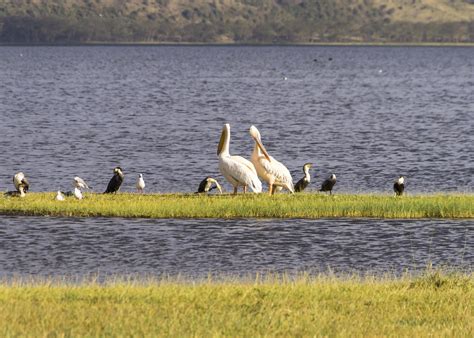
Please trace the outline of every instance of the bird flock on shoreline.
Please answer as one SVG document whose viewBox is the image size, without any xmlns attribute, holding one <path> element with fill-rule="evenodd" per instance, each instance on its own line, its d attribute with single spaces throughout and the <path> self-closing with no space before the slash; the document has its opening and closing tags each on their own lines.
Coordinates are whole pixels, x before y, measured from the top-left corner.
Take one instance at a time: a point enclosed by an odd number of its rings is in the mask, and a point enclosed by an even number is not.
<svg viewBox="0 0 474 338">
<path fill-rule="evenodd" d="M 310 170 L 314 165 L 308 162 L 303 165 L 303 176 L 295 185 L 287 167 L 273 157 L 269 155 L 263 143 L 259 130 L 253 125 L 249 128 L 249 133 L 255 144 L 249 161 L 243 157 L 230 154 L 230 126 L 227 122 L 223 127 L 218 145 L 217 154 L 219 161 L 219 171 L 233 187 L 233 194 L 237 194 L 238 188 L 242 187 L 244 194 L 250 189 L 254 193 L 263 193 L 262 181 L 267 183 L 269 196 L 284 189 L 293 194 L 304 191 L 311 182 Z M 66 192 L 58 190 L 55 199 L 63 202 L 67 196 L 73 196 L 79 200 L 83 199 L 83 190 L 93 190 L 82 178 L 76 176 L 73 180 L 73 190 Z M 14 191 L 7 191 L 4 196 L 11 197 L 25 197 L 31 186 L 23 172 L 17 172 L 13 178 Z M 121 167 L 115 167 L 113 176 L 110 180 L 103 194 L 112 194 L 118 192 L 124 180 L 124 174 Z M 196 193 L 209 193 L 216 188 L 222 195 L 223 189 L 216 179 L 208 176 L 200 182 Z M 319 191 L 331 193 L 337 181 L 336 176 L 333 172 L 321 185 Z M 403 195 L 405 187 L 405 178 L 401 176 L 394 182 L 393 189 L 397 197 Z M 146 186 L 143 175 L 139 173 L 136 182 L 136 189 L 138 193 L 143 194 Z"/>
</svg>

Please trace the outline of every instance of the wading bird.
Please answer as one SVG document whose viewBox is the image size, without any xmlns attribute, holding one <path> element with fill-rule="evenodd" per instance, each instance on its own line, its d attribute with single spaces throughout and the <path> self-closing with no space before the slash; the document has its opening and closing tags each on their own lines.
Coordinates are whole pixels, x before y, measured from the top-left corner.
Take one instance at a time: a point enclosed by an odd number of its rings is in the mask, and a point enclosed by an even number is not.
<svg viewBox="0 0 474 338">
<path fill-rule="evenodd" d="M 136 188 L 138 193 L 143 193 L 144 191 L 145 186 L 145 182 L 142 174 L 139 174 L 136 183 Z"/>
<path fill-rule="evenodd" d="M 404 183 L 404 178 L 405 177 L 401 176 L 395 181 L 393 188 L 396 195 L 399 196 L 403 195 L 404 189 L 405 188 Z"/>
<path fill-rule="evenodd" d="M 115 169 L 114 167 L 114 175 L 109 182 L 105 192 L 103 193 L 116 193 L 119 189 L 124 179 L 124 175 L 121 168 L 120 167 L 116 167 Z"/>
<path fill-rule="evenodd" d="M 217 153 L 219 160 L 219 170 L 226 179 L 234 188 L 234 194 L 236 194 L 239 186 L 243 186 L 244 194 L 249 186 L 254 193 L 260 193 L 262 190 L 262 185 L 257 175 L 256 169 L 251 162 L 240 156 L 231 156 L 229 152 L 230 142 L 230 124 L 225 124 L 223 128 L 218 146 Z"/>
<path fill-rule="evenodd" d="M 310 168 L 313 166 L 312 163 L 305 163 L 303 167 L 303 169 L 304 177 L 299 180 L 295 185 L 294 188 L 295 192 L 300 192 L 304 190 L 309 184 L 311 180 L 309 172 Z"/>
<path fill-rule="evenodd" d="M 330 194 L 332 194 L 332 190 L 334 186 L 336 183 L 336 176 L 335 174 L 331 174 L 329 178 L 327 179 L 322 183 L 320 191 L 325 192 L 329 191 Z"/>
<path fill-rule="evenodd" d="M 249 132 L 255 142 L 254 149 L 251 158 L 251 160 L 257 171 L 259 177 L 268 183 L 269 187 L 269 194 L 272 195 L 275 191 L 275 187 L 280 187 L 285 188 L 292 193 L 294 193 L 294 188 L 291 175 L 288 169 L 281 163 L 269 155 L 262 143 L 260 133 L 255 126 L 251 126 Z"/>
<path fill-rule="evenodd" d="M 15 188 L 20 195 L 20 197 L 25 197 L 29 189 L 29 184 L 23 172 L 19 172 L 13 176 L 13 183 L 15 187 Z"/>
<path fill-rule="evenodd" d="M 214 179 L 210 177 L 206 177 L 205 179 L 200 182 L 197 193 L 207 193 L 217 188 L 218 192 L 222 194 L 222 190 L 221 187 L 217 181 L 217 180 Z"/>
</svg>

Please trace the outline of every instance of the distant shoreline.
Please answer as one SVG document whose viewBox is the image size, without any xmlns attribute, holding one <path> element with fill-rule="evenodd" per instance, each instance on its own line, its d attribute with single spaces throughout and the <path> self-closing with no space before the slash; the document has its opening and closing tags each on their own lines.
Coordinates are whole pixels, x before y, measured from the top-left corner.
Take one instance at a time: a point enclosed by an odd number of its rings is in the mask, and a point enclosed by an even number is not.
<svg viewBox="0 0 474 338">
<path fill-rule="evenodd" d="M 219 43 L 211 43 L 181 42 L 177 43 L 171 42 L 98 42 L 85 42 L 77 43 L 73 42 L 69 43 L 66 42 L 62 43 L 4 43 L 0 42 L 0 47 L 71 47 L 94 46 L 129 46 L 172 47 L 199 47 L 203 46 L 216 47 L 300 47 L 474 47 L 474 42 L 457 43 L 445 42 L 441 43 L 429 42 L 423 43 L 415 42 L 411 43 L 401 42 L 329 42 L 307 43 Z"/>
</svg>

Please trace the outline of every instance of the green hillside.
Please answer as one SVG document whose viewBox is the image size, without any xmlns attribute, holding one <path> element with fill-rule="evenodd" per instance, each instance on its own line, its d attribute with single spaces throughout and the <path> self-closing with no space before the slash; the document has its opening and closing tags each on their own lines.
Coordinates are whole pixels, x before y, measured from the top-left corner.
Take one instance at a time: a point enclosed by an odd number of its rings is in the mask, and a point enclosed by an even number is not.
<svg viewBox="0 0 474 338">
<path fill-rule="evenodd" d="M 299 43 L 334 42 L 474 42 L 474 0 L 182 0 L 0 0 L 0 42 L 6 43 L 131 42 L 208 42 L 231 43 Z"/>
</svg>

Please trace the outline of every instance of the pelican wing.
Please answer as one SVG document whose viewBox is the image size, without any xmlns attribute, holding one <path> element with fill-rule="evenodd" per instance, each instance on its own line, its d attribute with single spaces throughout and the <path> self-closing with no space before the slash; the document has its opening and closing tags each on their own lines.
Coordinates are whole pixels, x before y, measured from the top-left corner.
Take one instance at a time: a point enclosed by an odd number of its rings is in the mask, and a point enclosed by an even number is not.
<svg viewBox="0 0 474 338">
<path fill-rule="evenodd" d="M 233 159 L 249 168 L 256 176 L 257 174 L 257 172 L 255 167 L 252 163 L 252 162 L 240 156 L 232 156 Z"/>
<path fill-rule="evenodd" d="M 280 162 L 270 156 L 271 161 L 269 161 L 263 156 L 259 157 L 259 161 L 262 166 L 266 172 L 274 176 L 277 184 L 290 185 L 293 189 L 293 182 L 292 177 L 288 169 Z"/>
<path fill-rule="evenodd" d="M 246 160 L 239 156 L 228 156 L 224 157 L 221 157 L 219 163 L 219 168 L 221 172 L 226 179 L 233 184 L 235 183 L 242 186 L 249 186 L 253 192 L 258 193 L 262 191 L 262 185 L 260 181 L 257 176 L 255 168 L 252 169 L 253 166 L 250 161 Z M 245 164 L 245 162 L 249 162 Z"/>
</svg>

